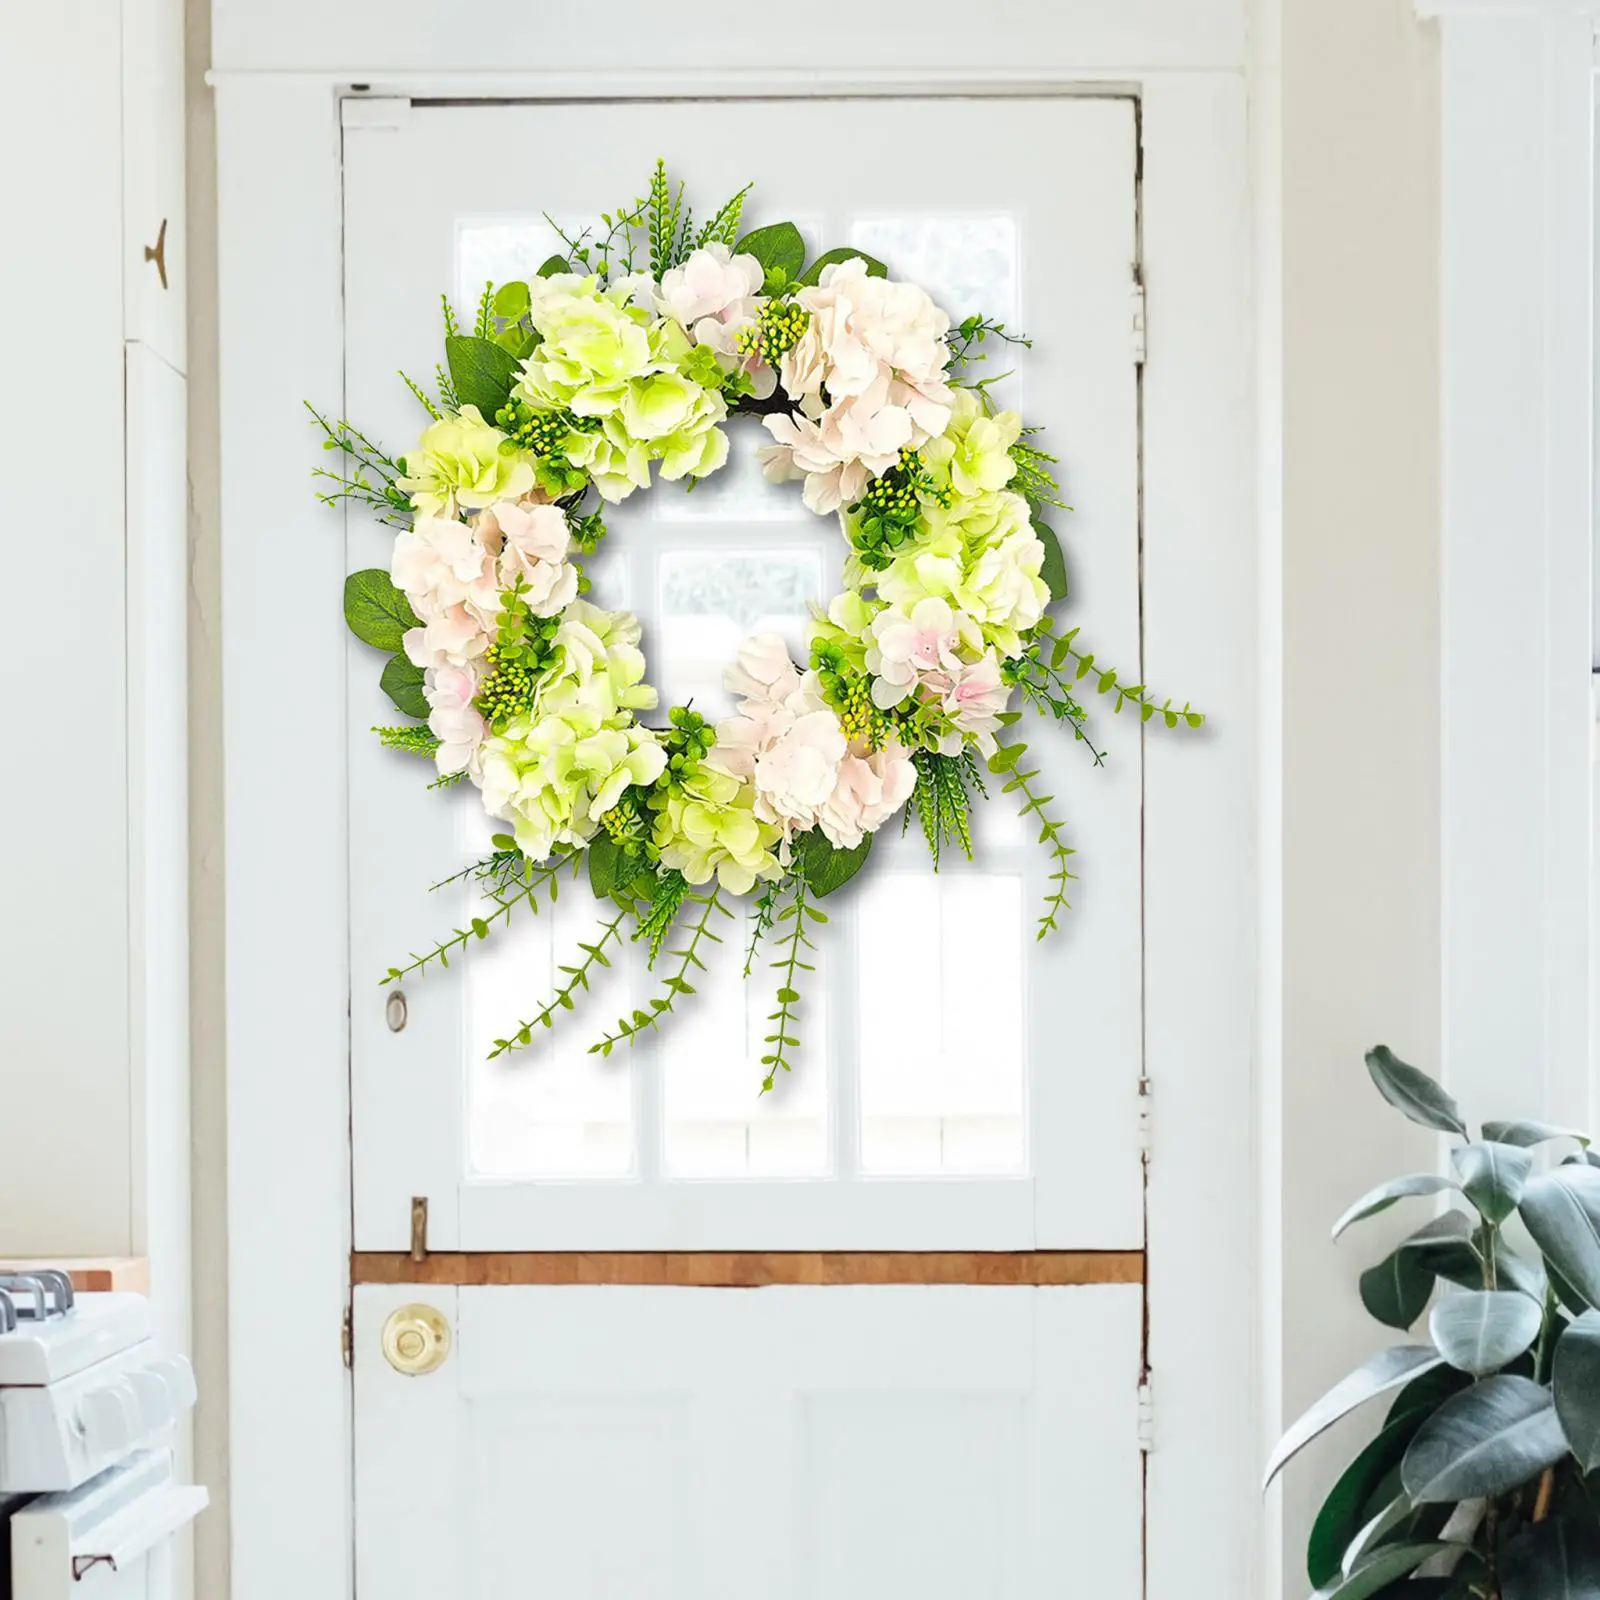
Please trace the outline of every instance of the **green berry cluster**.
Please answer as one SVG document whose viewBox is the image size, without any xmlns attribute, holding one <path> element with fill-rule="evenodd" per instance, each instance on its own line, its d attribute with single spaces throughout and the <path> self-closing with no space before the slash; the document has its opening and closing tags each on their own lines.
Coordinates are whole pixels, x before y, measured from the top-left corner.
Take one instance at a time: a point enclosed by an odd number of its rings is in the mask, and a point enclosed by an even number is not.
<svg viewBox="0 0 1600 1600">
<path fill-rule="evenodd" d="M 783 356 L 799 342 L 810 322 L 810 313 L 790 300 L 771 299 L 761 308 L 754 325 L 742 330 L 736 337 L 736 347 L 743 356 L 755 355 L 766 364 L 776 366 Z"/>
<path fill-rule="evenodd" d="M 838 645 L 818 641 L 812 646 L 811 663 L 825 699 L 838 716 L 842 730 L 851 742 L 864 744 L 869 750 L 881 749 L 885 744 L 900 737 L 903 718 L 898 711 L 886 712 L 871 700 L 871 676 L 852 667 Z"/>
<path fill-rule="evenodd" d="M 539 457 L 565 460 L 565 442 L 572 432 L 581 431 L 582 423 L 572 412 L 557 410 L 536 410 L 514 396 L 496 412 L 495 421 L 513 443 Z"/>
<path fill-rule="evenodd" d="M 475 705 L 496 733 L 503 733 L 512 720 L 530 709 L 536 684 L 535 674 L 517 659 L 508 659 L 497 644 L 491 644 L 484 656 L 488 674 L 475 699 Z"/>
<path fill-rule="evenodd" d="M 870 482 L 863 496 L 849 511 L 852 543 L 863 567 L 877 571 L 888 567 L 899 549 L 913 537 L 922 521 L 923 502 L 928 499 L 942 505 L 948 504 L 950 494 L 932 480 L 917 451 L 904 447 L 896 464 Z"/>
<path fill-rule="evenodd" d="M 624 792 L 615 805 L 601 815 L 600 821 L 605 832 L 612 841 L 630 851 L 642 850 L 649 835 L 649 824 L 642 798 L 644 792 L 632 787 Z"/>
</svg>

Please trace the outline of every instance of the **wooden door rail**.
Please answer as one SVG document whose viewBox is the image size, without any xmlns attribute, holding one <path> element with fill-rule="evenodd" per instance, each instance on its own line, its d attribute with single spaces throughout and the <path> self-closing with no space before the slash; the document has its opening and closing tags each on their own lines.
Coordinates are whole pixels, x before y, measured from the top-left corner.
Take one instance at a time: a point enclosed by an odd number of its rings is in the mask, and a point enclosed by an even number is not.
<svg viewBox="0 0 1600 1600">
<path fill-rule="evenodd" d="M 1143 1283 L 1146 1262 L 1142 1251 L 1049 1251 L 997 1252 L 441 1252 L 416 1260 L 406 1252 L 352 1252 L 351 1277 L 353 1285 L 619 1285 L 717 1287 L 890 1284 L 1066 1286 Z"/>
</svg>

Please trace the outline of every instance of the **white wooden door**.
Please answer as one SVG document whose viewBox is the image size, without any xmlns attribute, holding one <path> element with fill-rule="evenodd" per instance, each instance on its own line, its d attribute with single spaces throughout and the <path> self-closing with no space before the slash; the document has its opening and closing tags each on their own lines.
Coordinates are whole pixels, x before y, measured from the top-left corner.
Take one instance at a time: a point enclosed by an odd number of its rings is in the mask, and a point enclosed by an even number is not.
<svg viewBox="0 0 1600 1600">
<path fill-rule="evenodd" d="M 349 678 L 354 1241 L 358 1253 L 407 1249 L 415 1197 L 427 1197 L 429 1251 L 1140 1249 L 1142 1243 L 1139 737 L 1119 727 L 1105 771 L 1050 729 L 1033 746 L 1081 846 L 1077 907 L 1061 935 L 1033 942 L 1047 870 L 1030 830 L 996 801 L 982 810 L 977 859 L 930 873 L 920 841 L 886 828 L 864 881 L 834 900 L 797 1073 L 759 1097 L 764 988 L 742 985 L 736 936 L 680 1024 L 628 1057 L 586 1053 L 606 1023 L 638 1002 L 623 963 L 543 1048 L 487 1064 L 486 1045 L 529 1015 L 596 916 L 584 893 L 407 987 L 405 1027 L 392 1029 L 379 975 L 471 914 L 467 899 L 424 892 L 487 847 L 476 795 L 441 796 L 365 733 L 385 716 L 371 654 L 352 643 Z M 860 1287 L 759 1289 L 358 1288 L 355 1295 L 357 1581 L 362 1593 L 486 1596 L 552 1589 L 574 1596 L 1040 1595 L 1062 1587 L 1132 1600 L 1140 1584 L 1137 1407 L 1141 1306 L 1137 1288 Z M 1048 428 L 1076 514 L 1062 520 L 1076 606 L 1103 657 L 1136 673 L 1139 658 L 1138 393 L 1130 304 L 1137 252 L 1137 136 L 1133 102 L 1112 98 L 752 100 L 472 106 L 345 102 L 346 412 L 375 437 L 404 449 L 425 421 L 394 372 L 430 373 L 439 353 L 438 292 L 469 308 L 486 281 L 530 274 L 560 244 L 543 212 L 570 229 L 638 193 L 658 153 L 705 206 L 756 178 L 747 223 L 792 218 L 814 247 L 853 242 L 928 289 L 956 316 L 982 310 L 1037 341 L 995 354 L 1008 402 Z M 799 645 L 807 602 L 836 590 L 843 547 L 837 528 L 758 476 L 752 433 L 735 429 L 731 465 L 688 497 L 666 485 L 626 503 L 590 572 L 599 602 L 636 609 L 662 702 L 721 708 L 721 669 L 744 633 L 775 626 Z M 383 1317 L 408 1298 L 441 1308 L 457 1334 L 450 1359 L 429 1377 L 403 1380 L 378 1353 Z M 387 565 L 389 532 L 354 514 L 347 529 L 350 568 Z M 927 160 L 862 159 L 887 145 Z"/>
</svg>

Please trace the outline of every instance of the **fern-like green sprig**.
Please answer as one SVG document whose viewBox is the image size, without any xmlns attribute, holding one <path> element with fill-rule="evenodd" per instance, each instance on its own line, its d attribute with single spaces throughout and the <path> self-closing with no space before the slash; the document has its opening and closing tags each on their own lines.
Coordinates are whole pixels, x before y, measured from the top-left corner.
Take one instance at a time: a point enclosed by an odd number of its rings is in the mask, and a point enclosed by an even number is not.
<svg viewBox="0 0 1600 1600">
<path fill-rule="evenodd" d="M 443 413 L 417 382 L 402 370 L 399 370 L 399 375 L 410 391 L 432 420 L 438 421 L 443 419 Z"/>
<path fill-rule="evenodd" d="M 647 940 L 649 949 L 647 966 L 652 969 L 665 939 L 671 930 L 683 902 L 688 895 L 688 885 L 681 873 L 673 870 L 660 875 L 647 913 L 640 921 L 633 936 L 635 940 Z"/>
<path fill-rule="evenodd" d="M 747 979 L 751 976 L 759 949 L 763 939 L 772 926 L 777 906 L 785 880 L 766 882 L 754 903 L 750 940 L 743 969 L 743 976 Z"/>
<path fill-rule="evenodd" d="M 424 953 L 413 952 L 407 965 L 390 967 L 381 984 L 396 982 L 437 962 L 448 969 L 452 951 L 465 948 L 471 939 L 485 940 L 496 925 L 506 923 L 519 905 L 526 905 L 534 915 L 540 910 L 539 891 L 547 887 L 552 904 L 559 896 L 558 873 L 570 866 L 575 867 L 581 858 L 579 853 L 558 855 L 539 865 L 519 856 L 520 868 L 507 872 L 502 860 L 504 851 L 496 854 L 433 887 L 438 888 L 470 875 L 489 885 L 484 891 L 495 907 L 485 916 L 471 918 L 466 927 L 453 929 L 451 936 Z"/>
<path fill-rule="evenodd" d="M 632 907 L 623 907 L 611 921 L 600 923 L 598 936 L 593 943 L 580 942 L 578 947 L 584 958 L 577 966 L 565 965 L 557 969 L 567 975 L 566 981 L 557 988 L 551 1000 L 542 1006 L 532 1018 L 519 1024 L 509 1038 L 496 1040 L 488 1060 L 530 1045 L 535 1027 L 551 1028 L 557 1011 L 574 1011 L 576 993 L 589 990 L 592 973 L 596 967 L 609 968 L 611 963 L 605 952 L 607 945 L 614 941 L 620 944 L 622 925 L 632 913 Z"/>
<path fill-rule="evenodd" d="M 477 338 L 490 339 L 495 331 L 493 309 L 494 285 L 491 280 L 485 284 L 478 305 L 474 331 Z"/>
<path fill-rule="evenodd" d="M 733 913 L 722 903 L 720 887 L 713 881 L 707 894 L 687 893 L 683 898 L 701 906 L 701 912 L 690 928 L 687 945 L 671 952 L 679 961 L 677 969 L 663 980 L 663 990 L 649 1000 L 649 1009 L 637 1008 L 627 1017 L 618 1018 L 614 1032 L 606 1034 L 588 1050 L 607 1058 L 618 1043 L 627 1042 L 631 1047 L 642 1033 L 658 1028 L 661 1018 L 673 1011 L 679 998 L 694 995 L 698 990 L 688 981 L 690 969 L 707 970 L 698 952 L 703 940 L 721 943 L 723 938 L 711 928 L 712 917 L 718 914 L 732 919 Z"/>
<path fill-rule="evenodd" d="M 350 464 L 343 473 L 323 468 L 313 469 L 312 478 L 330 481 L 336 488 L 317 492 L 316 499 L 326 506 L 335 507 L 342 501 L 354 501 L 382 514 L 379 521 L 395 527 L 409 527 L 412 521 L 410 496 L 396 485 L 403 467 L 346 420 L 331 420 L 306 402 L 306 408 L 323 435 L 323 450 L 342 454 Z"/>
<path fill-rule="evenodd" d="M 378 726 L 370 730 L 378 735 L 382 747 L 408 753 L 431 757 L 438 748 L 441 742 L 425 724 L 412 724 L 403 726 Z"/>
<path fill-rule="evenodd" d="M 679 251 L 684 244 L 683 209 L 684 186 L 680 181 L 675 192 L 671 188 L 664 160 L 658 159 L 651 179 L 647 212 L 651 272 L 656 281 L 660 282 L 666 272 L 679 263 Z"/>
<path fill-rule="evenodd" d="M 701 229 L 694 242 L 696 248 L 715 242 L 723 243 L 731 249 L 737 240 L 740 217 L 745 199 L 754 187 L 753 183 L 747 184 L 720 207 L 710 220 Z"/>
<path fill-rule="evenodd" d="M 1159 704 L 1143 684 L 1123 684 L 1116 670 L 1104 667 L 1097 663 L 1093 654 L 1081 651 L 1074 642 L 1080 630 L 1075 627 L 1056 641 L 1050 660 L 1050 670 L 1059 673 L 1069 660 L 1077 664 L 1072 682 L 1079 683 L 1091 678 L 1097 694 L 1115 697 L 1113 712 L 1118 714 L 1130 701 L 1139 709 L 1141 722 L 1147 722 L 1159 714 L 1168 728 L 1177 728 L 1181 723 L 1197 730 L 1206 721 L 1203 713 L 1193 710 L 1187 701 L 1177 709 L 1169 697 Z"/>
<path fill-rule="evenodd" d="M 772 1049 L 759 1060 L 768 1070 L 762 1081 L 762 1093 L 773 1091 L 778 1071 L 792 1071 L 791 1052 L 799 1051 L 798 1017 L 801 998 L 798 987 L 800 972 L 815 972 L 814 964 L 803 960 L 803 953 L 816 949 L 806 932 L 807 920 L 826 924 L 828 916 L 808 901 L 806 881 L 802 875 L 796 874 L 786 881 L 792 885 L 793 898 L 777 915 L 777 921 L 791 923 L 782 940 L 784 953 L 770 964 L 781 973 L 780 984 L 776 992 L 777 1008 L 768 1018 L 775 1030 L 763 1039 Z"/>
<path fill-rule="evenodd" d="M 1067 885 L 1076 878 L 1068 864 L 1075 851 L 1062 837 L 1065 824 L 1050 817 L 1043 808 L 1056 797 L 1038 792 L 1032 784 L 1039 775 L 1038 770 L 1025 770 L 1019 765 L 1028 748 L 1023 743 L 998 746 L 988 763 L 991 773 L 1005 777 L 1002 792 L 1019 794 L 1021 802 L 1020 811 L 1023 816 L 1036 815 L 1040 823 L 1039 842 L 1047 847 L 1053 861 L 1046 892 L 1044 913 L 1040 916 L 1036 939 L 1041 940 L 1059 927 L 1059 914 L 1070 909 Z"/>
<path fill-rule="evenodd" d="M 970 825 L 970 801 L 962 759 L 958 756 L 946 756 L 927 750 L 918 750 L 912 758 L 918 776 L 913 798 L 933 862 L 934 870 L 938 870 L 944 844 L 948 841 L 957 844 L 969 860 L 973 855 Z"/>
</svg>

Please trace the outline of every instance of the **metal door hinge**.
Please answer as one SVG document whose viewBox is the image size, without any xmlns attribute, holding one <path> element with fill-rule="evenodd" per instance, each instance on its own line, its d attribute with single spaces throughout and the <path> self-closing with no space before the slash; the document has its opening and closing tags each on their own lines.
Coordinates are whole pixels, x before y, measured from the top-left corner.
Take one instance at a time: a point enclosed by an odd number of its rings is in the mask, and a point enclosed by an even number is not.
<svg viewBox="0 0 1600 1600">
<path fill-rule="evenodd" d="M 1147 300 L 1145 287 L 1141 279 L 1136 275 L 1131 290 L 1131 308 L 1133 359 L 1136 365 L 1143 365 L 1147 359 Z"/>
<path fill-rule="evenodd" d="M 358 93 L 345 96 L 340 102 L 341 122 L 344 129 L 379 129 L 398 130 L 406 124 L 411 107 L 410 98 L 402 96 L 384 96 Z"/>
<path fill-rule="evenodd" d="M 1138 1082 L 1137 1099 L 1137 1141 L 1141 1160 L 1148 1165 L 1151 1157 L 1153 1145 L 1153 1096 L 1151 1080 L 1147 1077 L 1141 1077 Z"/>
<path fill-rule="evenodd" d="M 1137 1438 L 1140 1451 L 1147 1454 L 1152 1452 L 1154 1444 L 1154 1422 L 1153 1393 L 1150 1373 L 1147 1369 L 1142 1376 L 1137 1391 Z"/>
<path fill-rule="evenodd" d="M 348 1370 L 353 1368 L 353 1308 L 347 1305 L 343 1313 L 341 1327 L 341 1352 L 343 1365 Z"/>
<path fill-rule="evenodd" d="M 428 1198 L 424 1196 L 414 1196 L 411 1201 L 410 1257 L 413 1262 L 422 1262 L 427 1255 Z"/>
</svg>

